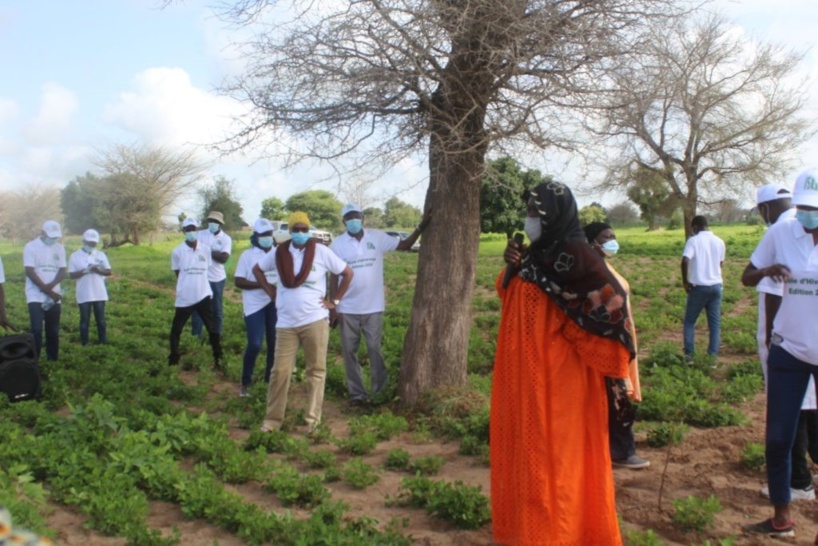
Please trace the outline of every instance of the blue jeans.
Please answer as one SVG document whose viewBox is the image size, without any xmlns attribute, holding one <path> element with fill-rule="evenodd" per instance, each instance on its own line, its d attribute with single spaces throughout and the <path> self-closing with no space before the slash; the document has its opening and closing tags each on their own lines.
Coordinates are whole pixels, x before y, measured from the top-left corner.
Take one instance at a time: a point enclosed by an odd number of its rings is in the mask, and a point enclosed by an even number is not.
<svg viewBox="0 0 818 546">
<path fill-rule="evenodd" d="M 707 286 L 693 286 L 688 293 L 683 325 L 684 349 L 684 354 L 693 356 L 694 352 L 694 346 L 695 324 L 702 310 L 705 309 L 709 331 L 709 341 L 707 353 L 712 356 L 717 356 L 720 344 L 720 323 L 722 292 L 722 284 Z"/>
<path fill-rule="evenodd" d="M 55 361 L 58 359 L 59 345 L 59 333 L 61 310 L 61 304 L 56 304 L 46 311 L 42 309 L 42 303 L 36 302 L 28 303 L 30 319 L 30 329 L 34 338 L 38 359 L 39 359 L 43 342 L 43 330 L 45 330 L 46 357 L 48 361 Z"/>
<path fill-rule="evenodd" d="M 211 302 L 212 308 L 212 315 L 214 322 L 216 333 L 223 334 L 223 295 L 226 279 L 221 281 L 209 283 L 213 294 Z M 192 316 L 192 334 L 195 336 L 201 336 L 203 331 L 203 321 L 199 313 L 194 312 Z"/>
<path fill-rule="evenodd" d="M 79 326 L 81 342 L 82 345 L 87 345 L 89 341 L 89 336 L 90 318 L 92 309 L 97 327 L 98 343 L 103 344 L 107 343 L 105 309 L 105 301 L 92 301 L 79 304 L 80 322 Z"/>
<path fill-rule="evenodd" d="M 777 345 L 771 345 L 768 361 L 766 446 L 765 451 L 767 472 L 771 503 L 775 506 L 785 506 L 791 502 L 790 489 L 793 471 L 791 452 L 795 443 L 802 403 L 811 375 L 818 381 L 818 367 L 799 360 Z"/>
<path fill-rule="evenodd" d="M 247 344 L 243 360 L 243 369 L 241 382 L 242 386 L 249 387 L 252 383 L 252 378 L 256 359 L 260 353 L 263 340 L 266 334 L 267 345 L 266 362 L 264 381 L 269 384 L 270 375 L 274 364 L 274 359 L 276 339 L 276 326 L 277 316 L 275 303 L 271 302 L 262 309 L 245 317 L 247 336 Z"/>
</svg>

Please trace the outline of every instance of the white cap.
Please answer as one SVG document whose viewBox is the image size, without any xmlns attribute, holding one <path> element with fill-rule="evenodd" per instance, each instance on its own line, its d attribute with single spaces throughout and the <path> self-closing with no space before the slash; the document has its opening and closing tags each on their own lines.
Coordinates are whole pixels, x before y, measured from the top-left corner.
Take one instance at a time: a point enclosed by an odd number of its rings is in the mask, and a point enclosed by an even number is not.
<svg viewBox="0 0 818 546">
<path fill-rule="evenodd" d="M 99 243 L 100 239 L 100 234 L 96 230 L 92 229 L 87 229 L 83 234 L 83 241 Z"/>
<path fill-rule="evenodd" d="M 359 205 L 352 203 L 348 203 L 343 206 L 341 213 L 343 217 L 350 213 L 355 212 L 363 213 Z"/>
<path fill-rule="evenodd" d="M 198 227 L 198 223 L 196 219 L 191 217 L 186 217 L 188 218 L 185 218 L 182 224 L 183 229 L 190 226 Z"/>
<path fill-rule="evenodd" d="M 818 207 L 818 171 L 815 169 L 808 169 L 800 174 L 796 181 L 792 199 L 792 205 L 801 205 L 813 207 Z"/>
<path fill-rule="evenodd" d="M 42 229 L 48 237 L 53 238 L 57 238 L 62 237 L 61 229 L 59 223 L 53 220 L 49 220 L 43 223 Z"/>
<path fill-rule="evenodd" d="M 757 193 L 757 205 L 771 201 L 784 198 L 791 198 L 791 192 L 783 184 L 771 183 L 758 188 Z"/>
<path fill-rule="evenodd" d="M 259 218 L 253 222 L 253 231 L 256 233 L 263 233 L 267 232 L 274 231 L 274 227 L 272 223 L 268 219 L 264 218 Z"/>
</svg>

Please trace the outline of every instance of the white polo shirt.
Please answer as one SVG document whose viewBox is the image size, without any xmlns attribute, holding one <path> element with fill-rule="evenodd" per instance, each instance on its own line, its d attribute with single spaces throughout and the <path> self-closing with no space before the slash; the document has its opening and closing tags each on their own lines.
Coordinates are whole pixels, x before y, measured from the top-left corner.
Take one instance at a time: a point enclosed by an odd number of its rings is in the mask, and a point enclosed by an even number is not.
<svg viewBox="0 0 818 546">
<path fill-rule="evenodd" d="M 722 284 L 721 265 L 725 258 L 726 250 L 724 241 L 708 230 L 703 230 L 688 239 L 684 247 L 683 256 L 688 258 L 688 282 L 695 286 L 710 286 Z"/>
<path fill-rule="evenodd" d="M 58 242 L 51 246 L 47 245 L 38 237 L 25 245 L 23 253 L 23 267 L 32 267 L 40 280 L 47 284 L 51 282 L 57 275 L 60 268 L 67 268 L 64 246 Z M 26 276 L 25 290 L 27 303 L 44 303 L 48 296 L 43 292 Z M 52 290 L 61 295 L 61 288 L 59 284 Z"/>
<path fill-rule="evenodd" d="M 216 235 L 212 234 L 208 229 L 198 231 L 198 242 L 206 245 L 210 247 L 212 252 L 225 252 L 231 255 L 232 247 L 232 240 L 230 236 L 225 233 L 223 229 Z M 209 268 L 207 277 L 209 282 L 219 282 L 226 279 L 225 265 L 211 259 L 211 264 Z"/>
<path fill-rule="evenodd" d="M 253 268 L 266 255 L 275 252 L 275 247 L 266 252 L 257 247 L 253 247 L 243 252 L 238 261 L 235 273 L 235 278 L 242 278 L 255 283 L 256 279 L 253 273 Z M 271 299 L 263 289 L 241 289 L 244 316 L 252 315 L 265 307 L 271 303 Z M 265 271 L 265 276 L 270 284 L 275 285 L 277 281 L 277 275 L 275 270 Z"/>
<path fill-rule="evenodd" d="M 177 281 L 175 307 L 189 307 L 208 297 L 212 297 L 212 291 L 207 276 L 208 269 L 211 263 L 211 248 L 198 241 L 194 250 L 184 241 L 178 246 L 174 249 L 171 256 L 171 269 L 179 272 Z"/>
<path fill-rule="evenodd" d="M 818 365 L 818 309 L 816 297 L 818 293 L 818 248 L 813 242 L 812 235 L 806 232 L 796 219 L 780 220 L 768 230 L 751 256 L 751 262 L 758 270 L 778 263 L 787 266 L 791 272 L 791 277 L 783 288 L 781 305 L 773 323 L 773 333 L 782 337 L 781 347 L 798 359 L 813 365 Z"/>
<path fill-rule="evenodd" d="M 332 273 L 338 275 L 344 271 L 348 265 L 327 247 L 321 244 L 316 244 L 313 265 L 306 281 L 300 286 L 296 288 L 287 288 L 282 283 L 278 283 L 276 299 L 277 319 L 277 328 L 290 328 L 302 326 L 328 318 L 328 310 L 324 308 L 320 301 L 326 297 L 327 279 L 327 273 Z M 260 269 L 265 272 L 276 271 L 275 254 L 279 249 L 283 251 L 283 246 L 266 254 L 258 263 Z M 294 271 L 297 276 L 303 262 L 305 249 L 297 249 L 294 245 L 290 245 L 290 252 L 293 258 Z"/>
<path fill-rule="evenodd" d="M 97 301 L 108 301 L 108 295 L 104 276 L 94 272 L 89 272 L 76 280 L 76 300 L 78 304 Z M 79 249 L 70 256 L 68 269 L 69 273 L 74 273 L 85 270 L 91 266 L 95 265 L 103 269 L 110 269 L 110 265 L 105 253 L 97 249 L 92 250 L 90 254 L 83 249 Z"/>
<path fill-rule="evenodd" d="M 5 278 L 4 269 L 3 265 L 2 258 L 0 258 L 0 284 L 6 283 L 5 282 Z"/>
<path fill-rule="evenodd" d="M 354 276 L 351 285 L 338 306 L 338 313 L 361 314 L 367 314 L 383 312 L 385 308 L 385 297 L 383 271 L 384 265 L 384 254 L 396 250 L 400 240 L 381 231 L 368 229 L 364 229 L 363 235 L 360 241 L 346 232 L 336 238 L 329 247 L 354 270 Z"/>
</svg>

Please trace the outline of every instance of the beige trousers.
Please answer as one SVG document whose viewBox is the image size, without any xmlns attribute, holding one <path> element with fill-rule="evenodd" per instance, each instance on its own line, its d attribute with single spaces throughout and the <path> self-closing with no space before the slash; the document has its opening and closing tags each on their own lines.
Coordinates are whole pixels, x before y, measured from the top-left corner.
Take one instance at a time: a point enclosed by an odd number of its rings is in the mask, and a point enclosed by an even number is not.
<svg viewBox="0 0 818 546">
<path fill-rule="evenodd" d="M 303 345 L 305 358 L 308 393 L 308 403 L 305 420 L 310 427 L 320 423 L 324 395 L 326 375 L 326 362 L 329 332 L 329 324 L 325 318 L 313 323 L 293 328 L 277 328 L 274 361 L 268 388 L 266 410 L 264 425 L 277 430 L 281 428 L 284 418 L 292 374 L 295 368 L 296 356 L 299 347 Z"/>
</svg>

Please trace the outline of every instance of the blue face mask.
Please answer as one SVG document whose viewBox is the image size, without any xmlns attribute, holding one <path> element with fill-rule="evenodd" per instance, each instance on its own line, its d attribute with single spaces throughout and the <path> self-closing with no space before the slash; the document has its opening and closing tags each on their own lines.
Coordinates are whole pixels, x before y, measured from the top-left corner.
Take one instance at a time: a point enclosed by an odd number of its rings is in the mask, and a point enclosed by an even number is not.
<svg viewBox="0 0 818 546">
<path fill-rule="evenodd" d="M 613 239 L 601 245 L 602 250 L 605 255 L 609 257 L 615 255 L 618 251 L 620 247 L 617 240 Z"/>
<path fill-rule="evenodd" d="M 190 242 L 196 242 L 198 238 L 198 232 L 196 231 L 189 231 L 184 233 L 187 241 Z"/>
<path fill-rule="evenodd" d="M 293 232 L 295 233 L 291 233 L 291 238 L 294 243 L 299 246 L 306 244 L 311 237 L 311 233 Z"/>
<path fill-rule="evenodd" d="M 84 244 L 83 246 L 83 250 L 87 253 L 91 253 L 94 251 L 95 247 L 87 244 Z"/>
<path fill-rule="evenodd" d="M 810 230 L 818 228 L 818 211 L 810 211 L 796 210 L 796 218 L 802 225 L 805 229 Z"/>
<path fill-rule="evenodd" d="M 273 243 L 273 237 L 271 236 L 264 236 L 262 237 L 258 237 L 258 243 L 261 248 L 268 249 L 272 247 Z"/>
<path fill-rule="evenodd" d="M 208 225 L 208 231 L 213 234 L 216 234 L 220 229 L 220 224 L 212 222 L 211 221 Z"/>
<path fill-rule="evenodd" d="M 362 227 L 362 219 L 351 219 L 346 221 L 346 225 L 348 232 L 352 235 L 356 235 L 361 231 Z"/>
<path fill-rule="evenodd" d="M 55 238 L 45 237 L 41 240 L 48 246 L 52 246 L 57 243 L 58 239 L 59 238 Z"/>
</svg>

